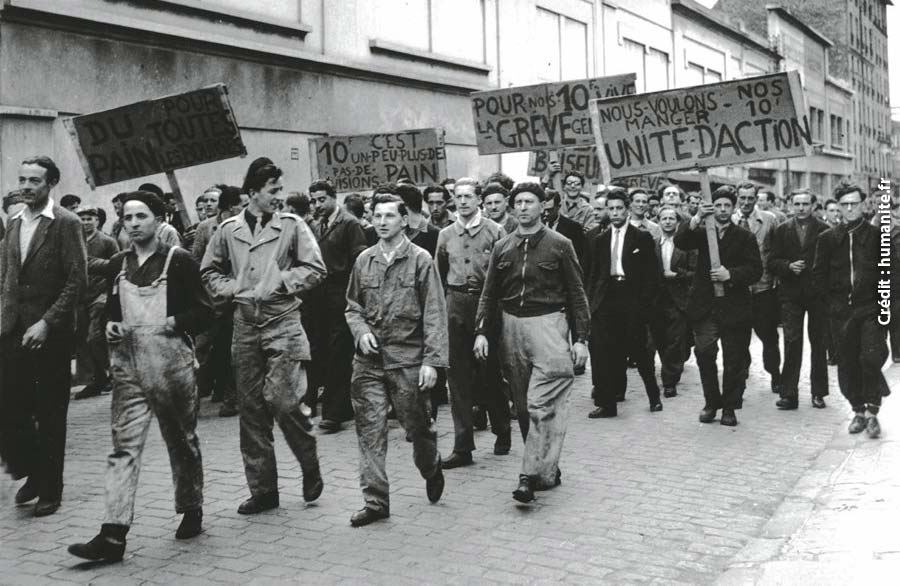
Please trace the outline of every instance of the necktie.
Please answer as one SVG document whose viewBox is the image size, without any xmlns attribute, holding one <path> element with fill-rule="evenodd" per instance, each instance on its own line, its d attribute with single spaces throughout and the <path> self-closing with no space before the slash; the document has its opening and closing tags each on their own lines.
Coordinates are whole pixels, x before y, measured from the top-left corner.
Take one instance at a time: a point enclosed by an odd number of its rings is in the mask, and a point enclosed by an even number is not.
<svg viewBox="0 0 900 586">
<path fill-rule="evenodd" d="M 328 218 L 323 218 L 323 219 L 321 223 L 320 233 L 324 235 L 327 230 L 328 226 Z"/>
<path fill-rule="evenodd" d="M 619 240 L 619 235 L 620 229 L 614 227 L 613 232 L 613 241 L 611 249 L 610 273 L 613 277 L 618 275 Z"/>
<path fill-rule="evenodd" d="M 806 224 L 800 223 L 799 226 L 798 234 L 801 246 L 805 245 L 806 235 Z"/>
<path fill-rule="evenodd" d="M 749 230 L 749 224 L 746 216 L 741 216 L 739 223 L 740 227 L 744 228 Z"/>
</svg>

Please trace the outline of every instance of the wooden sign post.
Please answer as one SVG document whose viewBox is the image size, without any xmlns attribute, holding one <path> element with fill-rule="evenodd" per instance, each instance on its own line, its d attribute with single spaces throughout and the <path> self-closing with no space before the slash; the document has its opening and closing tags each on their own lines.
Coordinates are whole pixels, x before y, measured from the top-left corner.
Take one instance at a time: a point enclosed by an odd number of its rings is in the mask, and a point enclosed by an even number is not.
<svg viewBox="0 0 900 586">
<path fill-rule="evenodd" d="M 183 196 L 174 171 L 167 171 L 166 176 L 169 182 L 171 190 L 177 202 L 177 210 L 182 222 L 183 227 L 187 227 L 191 225 L 191 221 L 187 211 Z"/>
<path fill-rule="evenodd" d="M 705 218 L 705 226 L 709 251 L 711 269 L 718 269 L 721 265 L 718 244 L 718 238 L 717 229 L 714 216 L 710 215 Z M 712 203 L 712 196 L 710 182 L 707 170 L 702 167 L 699 172 L 702 198 L 706 202 Z M 714 282 L 713 285 L 715 297 L 720 297 L 724 296 L 724 284 L 720 282 Z"/>
</svg>

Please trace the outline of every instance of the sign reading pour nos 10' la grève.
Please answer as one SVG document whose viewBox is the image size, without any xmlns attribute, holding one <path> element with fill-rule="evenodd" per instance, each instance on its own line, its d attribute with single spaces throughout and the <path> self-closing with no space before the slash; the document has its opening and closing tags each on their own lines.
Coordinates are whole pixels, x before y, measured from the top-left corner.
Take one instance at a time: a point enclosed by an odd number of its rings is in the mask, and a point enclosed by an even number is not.
<svg viewBox="0 0 900 586">
<path fill-rule="evenodd" d="M 693 87 L 591 101 L 590 108 L 605 184 L 614 178 L 697 167 L 701 168 L 807 155 L 811 153 L 811 137 L 798 73 L 793 71 Z"/>
</svg>

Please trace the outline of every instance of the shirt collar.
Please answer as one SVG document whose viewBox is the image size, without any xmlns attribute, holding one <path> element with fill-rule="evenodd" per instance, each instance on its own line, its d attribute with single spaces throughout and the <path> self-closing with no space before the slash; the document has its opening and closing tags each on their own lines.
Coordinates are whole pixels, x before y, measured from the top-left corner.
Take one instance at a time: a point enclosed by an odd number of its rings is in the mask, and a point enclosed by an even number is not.
<svg viewBox="0 0 900 586">
<path fill-rule="evenodd" d="M 51 220 L 53 220 L 55 217 L 53 212 L 54 202 L 52 198 L 48 197 L 47 203 L 42 211 L 37 216 L 43 216 Z M 12 219 L 16 219 L 20 218 L 24 220 L 27 207 L 19 211 Z"/>
<path fill-rule="evenodd" d="M 333 212 L 332 213 L 329 217 L 327 221 L 329 226 L 334 224 L 335 220 L 337 217 L 339 213 L 340 209 L 340 207 L 336 205 Z"/>
<path fill-rule="evenodd" d="M 405 234 L 402 234 L 402 243 L 395 249 L 391 261 L 396 260 L 407 256 L 411 242 Z M 377 244 L 378 248 L 378 254 L 374 255 L 373 258 L 376 262 L 380 262 L 383 264 L 388 264 L 384 254 L 384 250 L 381 239 Z"/>
<path fill-rule="evenodd" d="M 458 235 L 462 235 L 464 232 L 469 231 L 473 235 L 477 234 L 483 224 L 481 211 L 477 209 L 472 218 L 465 224 L 459 216 L 453 225 Z"/>
<path fill-rule="evenodd" d="M 514 233 L 517 240 L 516 245 L 518 247 L 527 240 L 529 241 L 529 246 L 532 248 L 536 247 L 538 243 L 543 237 L 547 229 L 546 225 L 541 225 L 538 231 L 528 234 L 522 234 L 517 229 Z"/>
</svg>

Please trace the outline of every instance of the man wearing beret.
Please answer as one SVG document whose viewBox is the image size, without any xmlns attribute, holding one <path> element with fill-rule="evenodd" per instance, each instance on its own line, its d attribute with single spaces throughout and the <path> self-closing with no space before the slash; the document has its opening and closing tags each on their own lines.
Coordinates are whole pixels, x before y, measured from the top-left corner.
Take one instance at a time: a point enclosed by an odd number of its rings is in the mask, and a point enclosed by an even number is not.
<svg viewBox="0 0 900 586">
<path fill-rule="evenodd" d="M 737 198 L 734 188 L 726 185 L 719 188 L 712 194 L 712 202 L 703 201 L 689 223 L 682 226 L 675 237 L 675 246 L 684 250 L 699 250 L 692 292 L 686 312 L 694 333 L 695 349 L 705 400 L 705 404 L 699 418 L 702 423 L 710 423 L 715 420 L 717 410 L 722 409 L 721 425 L 737 426 L 735 411 L 741 408 L 744 384 L 743 373 L 749 349 L 752 314 L 750 285 L 760 280 L 763 270 L 758 244 L 751 232 L 732 223 L 732 215 Z M 706 229 L 702 222 L 708 215 L 714 215 L 720 260 L 720 266 L 712 269 Z M 720 340 L 723 354 L 723 370 L 721 390 L 718 377 L 717 358 Z M 724 295 L 718 296 L 713 290 L 717 284 L 724 289 Z"/>
</svg>

